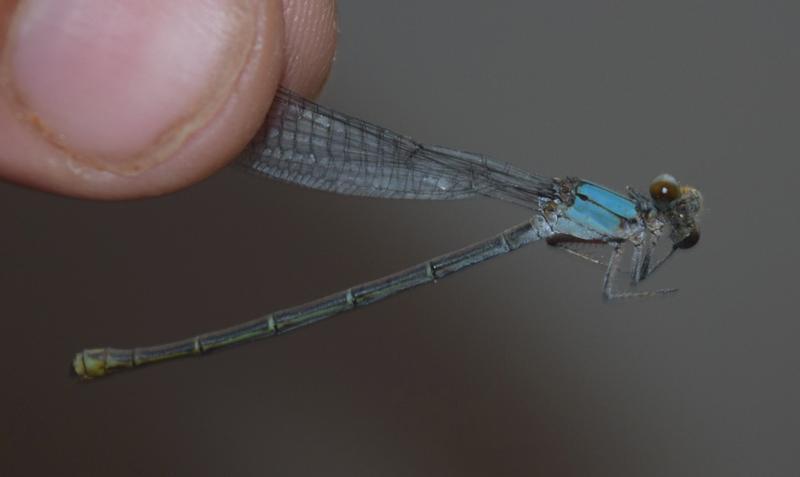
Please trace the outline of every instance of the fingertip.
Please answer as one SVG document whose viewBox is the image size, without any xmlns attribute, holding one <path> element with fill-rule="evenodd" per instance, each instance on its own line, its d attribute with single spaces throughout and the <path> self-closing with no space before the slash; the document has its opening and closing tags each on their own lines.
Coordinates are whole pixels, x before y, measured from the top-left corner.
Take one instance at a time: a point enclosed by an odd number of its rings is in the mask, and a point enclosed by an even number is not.
<svg viewBox="0 0 800 477">
<path fill-rule="evenodd" d="M 337 30 L 335 0 L 284 0 L 284 12 L 286 35 L 286 65 L 281 83 L 304 96 L 312 98 L 319 93 L 328 77 L 335 56 Z"/>
</svg>

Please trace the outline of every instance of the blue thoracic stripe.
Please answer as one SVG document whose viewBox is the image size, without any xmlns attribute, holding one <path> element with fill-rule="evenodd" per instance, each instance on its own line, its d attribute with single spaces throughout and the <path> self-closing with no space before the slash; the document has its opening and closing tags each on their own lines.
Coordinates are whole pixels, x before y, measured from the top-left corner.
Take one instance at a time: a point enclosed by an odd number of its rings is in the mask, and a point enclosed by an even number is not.
<svg viewBox="0 0 800 477">
<path fill-rule="evenodd" d="M 603 187 L 587 182 L 582 182 L 577 189 L 578 193 L 585 196 L 591 201 L 595 203 L 625 219 L 635 219 L 637 215 L 636 204 L 631 200 Z"/>
<path fill-rule="evenodd" d="M 636 203 L 614 192 L 592 183 L 583 182 L 577 187 L 575 201 L 564 211 L 564 216 L 570 221 L 559 224 L 559 232 L 568 234 L 578 238 L 590 240 L 601 240 L 610 237 L 620 238 L 626 235 L 624 221 L 637 218 Z"/>
<path fill-rule="evenodd" d="M 623 219 L 609 210 L 579 196 L 570 207 L 568 207 L 565 213 L 566 217 L 576 224 L 578 224 L 588 231 L 578 234 L 574 231 L 568 232 L 584 239 L 601 239 L 605 237 L 616 237 L 621 235 L 622 231 L 621 223 Z"/>
</svg>

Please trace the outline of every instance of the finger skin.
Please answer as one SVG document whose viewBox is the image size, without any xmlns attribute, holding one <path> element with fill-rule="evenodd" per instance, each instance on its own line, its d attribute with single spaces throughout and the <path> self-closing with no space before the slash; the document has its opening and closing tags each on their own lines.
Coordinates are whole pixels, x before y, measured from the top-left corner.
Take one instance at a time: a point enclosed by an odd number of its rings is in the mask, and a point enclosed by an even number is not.
<svg viewBox="0 0 800 477">
<path fill-rule="evenodd" d="M 232 22 L 223 19 L 223 25 L 234 25 L 236 31 L 219 44 L 221 61 L 209 61 L 210 68 L 194 70 L 195 63 L 183 57 L 163 64 L 163 69 L 173 66 L 177 73 L 164 75 L 167 81 L 187 81 L 188 88 L 149 85 L 156 93 L 166 91 L 165 97 L 143 93 L 145 98 L 157 97 L 150 103 L 140 98 L 127 108 L 114 86 L 99 80 L 97 88 L 80 88 L 98 78 L 92 70 L 94 57 L 76 57 L 90 66 L 72 69 L 72 64 L 55 67 L 54 75 L 66 70 L 70 77 L 41 79 L 36 69 L 49 67 L 37 58 L 64 58 L 59 49 L 46 44 L 25 63 L 16 52 L 36 48 L 35 41 L 16 46 L 13 42 L 35 30 L 39 18 L 28 10 L 23 13 L 34 21 L 22 21 L 15 17 L 29 2 L 0 0 L 0 87 L 0 177 L 50 192 L 93 199 L 123 199 L 159 195 L 183 188 L 210 175 L 234 158 L 260 126 L 279 82 L 310 97 L 318 91 L 327 76 L 335 47 L 335 24 L 333 0 L 239 0 L 240 7 L 248 12 Z M 130 136 L 114 137 L 116 125 L 138 124 L 143 126 Z M 58 109 L 65 103 L 73 110 L 86 110 L 83 123 Z M 169 127 L 150 134 L 146 127 L 163 119 Z M 170 20 L 171 16 L 155 12 L 155 18 Z M 125 75 L 132 88 L 147 81 L 132 81 Z M 69 95 L 50 91 L 63 86 Z M 141 137 L 148 141 L 145 147 L 137 147 Z M 120 41 L 138 38 L 133 24 L 134 34 Z M 172 9 L 181 8 L 180 2 L 171 2 Z M 119 51 L 132 51 L 123 44 Z M 106 64 L 99 74 L 110 71 Z M 73 4 L 92 0 L 70 0 Z M 124 61 L 114 67 L 125 69 Z M 181 114 L 185 105 L 190 114 Z M 87 52 L 97 45 L 90 42 Z M 108 122 L 102 114 L 108 109 Z M 214 0 L 203 0 L 213 7 Z M 87 102 L 79 94 L 88 94 Z M 158 7 L 161 2 L 147 2 Z M 118 56 L 108 56 L 119 63 Z M 199 76 L 209 74 L 208 81 Z"/>
<path fill-rule="evenodd" d="M 317 96 L 329 74 L 336 48 L 336 22 L 335 5 L 333 0 L 284 0 L 284 12 L 286 35 L 286 53 L 284 73 L 281 83 L 306 97 L 312 98 Z"/>
</svg>

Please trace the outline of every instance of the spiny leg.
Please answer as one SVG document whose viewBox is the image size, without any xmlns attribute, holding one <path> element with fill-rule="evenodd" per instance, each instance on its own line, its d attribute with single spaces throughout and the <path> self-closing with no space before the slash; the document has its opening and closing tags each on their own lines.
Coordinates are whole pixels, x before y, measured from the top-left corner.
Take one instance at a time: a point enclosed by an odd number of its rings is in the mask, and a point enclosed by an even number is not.
<svg viewBox="0 0 800 477">
<path fill-rule="evenodd" d="M 620 269 L 620 263 L 623 251 L 621 243 L 612 243 L 612 252 L 609 263 L 603 278 L 603 294 L 604 300 L 608 302 L 627 299 L 632 299 L 659 296 L 677 292 L 677 288 L 669 288 L 649 291 L 623 291 L 619 292 L 614 290 L 614 283 Z M 634 270 L 634 274 L 639 274 L 638 270 Z M 639 265 L 637 262 L 637 269 Z"/>
<path fill-rule="evenodd" d="M 566 252 L 595 264 L 602 265 L 607 265 L 608 262 L 602 258 L 595 257 L 585 252 L 583 252 L 574 247 L 572 242 L 563 241 L 552 244 L 554 246 Z"/>
<path fill-rule="evenodd" d="M 654 273 L 665 263 L 672 257 L 674 253 L 677 249 L 673 247 L 667 254 L 656 262 L 655 265 L 650 266 L 649 269 L 642 278 L 643 279 L 650 275 Z"/>
</svg>

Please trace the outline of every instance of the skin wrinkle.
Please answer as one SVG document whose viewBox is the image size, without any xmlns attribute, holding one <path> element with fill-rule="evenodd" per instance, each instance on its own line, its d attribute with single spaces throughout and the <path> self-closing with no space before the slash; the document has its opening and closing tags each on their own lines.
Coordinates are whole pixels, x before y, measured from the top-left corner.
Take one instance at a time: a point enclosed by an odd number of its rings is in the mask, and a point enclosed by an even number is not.
<svg viewBox="0 0 800 477">
<path fill-rule="evenodd" d="M 13 11 L 16 11 L 16 5 L 19 0 L 0 0 L 0 32 L 7 32 L 9 27 Z M 0 49 L 4 51 L 7 41 L 5 35 L 0 35 Z"/>
<path fill-rule="evenodd" d="M 286 48 L 291 54 L 287 55 L 285 72 L 281 83 L 295 85 L 296 90 L 310 97 L 316 97 L 330 74 L 336 44 L 335 40 L 336 26 L 336 11 L 334 2 L 316 2 L 312 0 L 285 0 L 286 38 Z M 316 71 L 314 75 L 308 75 L 305 66 L 310 60 L 322 63 L 324 67 Z"/>
<path fill-rule="evenodd" d="M 249 9 L 240 7 L 226 13 L 237 18 L 229 22 L 235 26 L 230 32 L 244 39 L 236 42 L 229 41 L 227 47 L 220 55 L 223 60 L 222 65 L 217 65 L 211 77 L 194 102 L 195 106 L 176 118 L 173 123 L 158 134 L 151 143 L 132 157 L 128 157 L 122 165 L 95 154 L 77 151 L 64 142 L 60 135 L 47 126 L 44 120 L 34 112 L 32 107 L 10 78 L 10 56 L 8 52 L 13 50 L 13 46 L 4 50 L 3 65 L 4 83 L 10 87 L 5 89 L 10 93 L 11 104 L 21 119 L 29 124 L 36 132 L 77 166 L 73 170 L 79 170 L 84 166 L 100 171 L 105 171 L 125 175 L 136 174 L 170 158 L 173 153 L 180 148 L 193 133 L 211 120 L 225 103 L 252 54 L 253 46 L 256 40 L 254 16 L 249 14 Z M 17 23 L 13 23 L 7 37 L 15 38 Z M 248 48 L 238 48 L 244 41 L 248 44 Z M 21 14 L 21 10 L 16 10 L 15 15 Z"/>
</svg>

